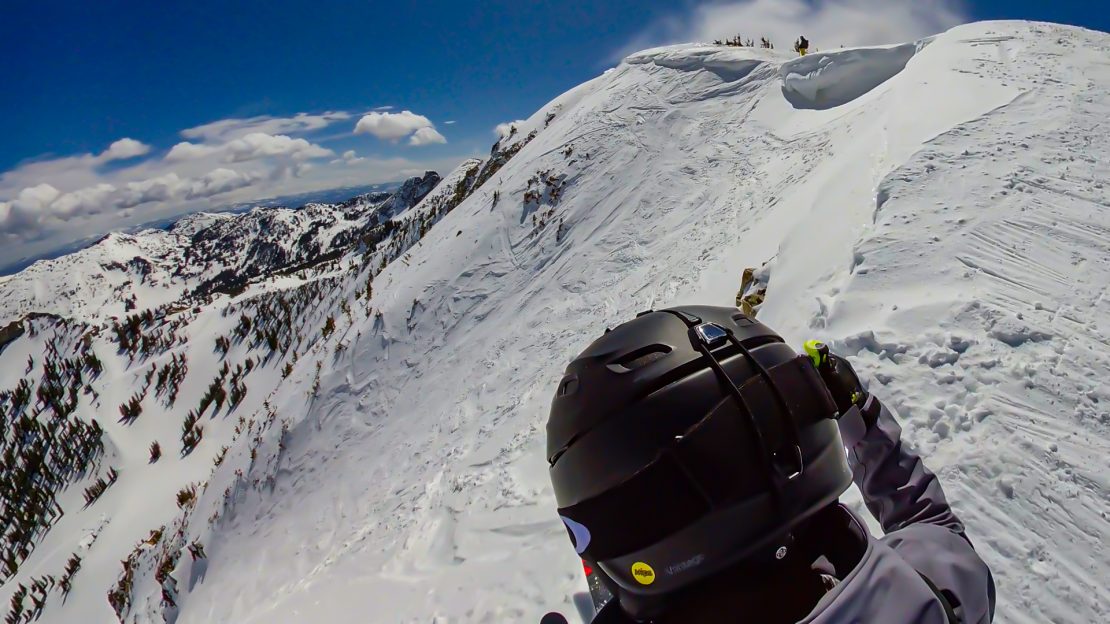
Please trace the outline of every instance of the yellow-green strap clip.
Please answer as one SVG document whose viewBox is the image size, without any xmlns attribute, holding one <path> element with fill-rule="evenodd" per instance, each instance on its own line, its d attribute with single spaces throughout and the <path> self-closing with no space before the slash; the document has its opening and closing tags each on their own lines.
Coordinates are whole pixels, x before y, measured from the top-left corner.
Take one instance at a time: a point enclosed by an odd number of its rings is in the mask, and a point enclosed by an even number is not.
<svg viewBox="0 0 1110 624">
<path fill-rule="evenodd" d="M 815 367 L 820 368 L 827 360 L 829 353 L 828 345 L 818 340 L 809 340 L 804 345 L 805 351 L 812 361 Z"/>
</svg>

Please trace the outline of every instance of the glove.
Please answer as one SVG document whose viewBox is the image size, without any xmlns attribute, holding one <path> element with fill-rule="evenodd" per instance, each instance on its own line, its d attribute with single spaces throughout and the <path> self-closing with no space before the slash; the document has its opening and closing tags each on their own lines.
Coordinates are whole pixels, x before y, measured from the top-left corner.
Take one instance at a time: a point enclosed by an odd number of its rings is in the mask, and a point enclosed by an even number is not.
<svg viewBox="0 0 1110 624">
<path fill-rule="evenodd" d="M 815 340 L 805 342 L 805 351 L 813 362 L 836 405 L 840 415 L 845 415 L 854 405 L 862 408 L 868 397 L 855 371 L 847 360 L 831 353 L 825 343 Z"/>
<path fill-rule="evenodd" d="M 878 401 L 870 401 L 868 393 L 864 390 L 858 376 L 848 361 L 843 358 L 830 353 L 828 346 L 819 341 L 812 340 L 805 343 L 805 350 L 821 377 L 838 409 L 837 420 L 845 447 L 850 449 L 863 439 L 876 424 L 881 414 L 881 407 Z M 854 406 L 860 408 L 854 412 L 850 412 Z"/>
</svg>

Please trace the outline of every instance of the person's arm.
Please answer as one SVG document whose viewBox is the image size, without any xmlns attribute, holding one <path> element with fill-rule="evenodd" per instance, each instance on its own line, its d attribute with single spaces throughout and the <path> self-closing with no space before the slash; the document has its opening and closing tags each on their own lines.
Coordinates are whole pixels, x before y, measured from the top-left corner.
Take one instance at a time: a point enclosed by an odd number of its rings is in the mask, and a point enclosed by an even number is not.
<svg viewBox="0 0 1110 624">
<path fill-rule="evenodd" d="M 965 624 L 986 624 L 992 621 L 995 607 L 995 588 L 991 572 L 966 536 L 964 527 L 947 502 L 939 480 L 924 464 L 919 456 L 903 444 L 900 427 L 891 412 L 875 397 L 867 396 L 861 409 L 849 411 L 841 421 L 841 428 L 849 454 L 854 479 L 869 510 L 879 521 L 887 535 L 883 541 L 939 589 Z"/>
<path fill-rule="evenodd" d="M 863 495 L 867 507 L 880 523 L 887 534 L 913 524 L 928 523 L 944 527 L 959 535 L 964 536 L 964 527 L 952 511 L 936 476 L 926 468 L 920 458 L 904 446 L 901 437 L 901 428 L 889 410 L 875 396 L 868 396 L 858 413 L 850 412 L 841 420 L 841 430 L 847 448 L 855 482 Z"/>
<path fill-rule="evenodd" d="M 828 347 L 816 340 L 806 343 L 806 352 L 811 357 L 840 412 L 838 423 L 855 481 L 869 510 L 887 533 L 882 542 L 893 549 L 939 591 L 954 609 L 962 624 L 988 624 L 994 618 L 995 588 L 991 572 L 966 536 L 964 527 L 951 508 L 935 475 L 927 469 L 919 456 L 903 444 L 900 427 L 893 414 L 876 398 L 868 394 L 851 365 L 844 359 L 830 353 Z"/>
</svg>

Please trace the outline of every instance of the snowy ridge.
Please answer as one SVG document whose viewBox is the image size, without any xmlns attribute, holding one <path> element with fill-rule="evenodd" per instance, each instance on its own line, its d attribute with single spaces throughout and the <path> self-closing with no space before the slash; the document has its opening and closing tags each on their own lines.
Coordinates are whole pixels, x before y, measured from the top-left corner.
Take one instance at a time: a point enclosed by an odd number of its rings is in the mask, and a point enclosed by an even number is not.
<svg viewBox="0 0 1110 624">
<path fill-rule="evenodd" d="M 118 465 L 121 476 L 85 511 L 78 493 L 92 477 L 58 496 L 65 512 L 3 590 L 61 570 L 72 551 L 84 556 L 67 601 L 49 600 L 42 622 L 116 621 L 105 594 L 127 587 L 123 619 L 140 622 L 530 622 L 552 608 L 574 614 L 574 594 L 585 590 L 579 566 L 555 512 L 542 449 L 548 403 L 565 363 L 602 331 L 645 309 L 687 303 L 732 304 L 746 268 L 755 268 L 769 290 L 758 315 L 795 345 L 820 337 L 851 358 L 872 390 L 899 412 L 909 442 L 922 449 L 997 579 L 999 622 L 1102 622 L 1109 606 L 1110 487 L 1104 458 L 1109 454 L 1110 285 L 1110 127 L 1110 35 L 1048 24 L 997 22 L 963 26 L 924 42 L 886 48 L 836 51 L 800 60 L 772 51 L 685 45 L 646 51 L 553 101 L 517 127 L 484 162 L 466 162 L 418 206 L 381 229 L 374 252 L 347 254 L 318 276 L 286 276 L 185 316 L 189 340 L 150 358 L 189 357 L 181 402 L 193 405 L 226 362 L 225 386 L 248 385 L 241 403 L 203 412 L 204 438 L 192 453 L 147 464 L 147 444 L 181 436 L 180 409 L 169 419 L 153 398 L 131 426 L 108 420 L 101 470 Z M 150 361 L 117 357 L 117 343 L 97 337 L 91 345 L 105 363 L 98 404 L 81 397 L 77 415 L 101 417 L 140 388 Z M 0 358 L 0 388 L 21 378 L 29 355 L 47 352 L 44 332 L 20 337 Z M 177 508 L 173 493 L 190 481 L 202 485 Z M 264 348 L 273 331 L 280 349 Z"/>
</svg>

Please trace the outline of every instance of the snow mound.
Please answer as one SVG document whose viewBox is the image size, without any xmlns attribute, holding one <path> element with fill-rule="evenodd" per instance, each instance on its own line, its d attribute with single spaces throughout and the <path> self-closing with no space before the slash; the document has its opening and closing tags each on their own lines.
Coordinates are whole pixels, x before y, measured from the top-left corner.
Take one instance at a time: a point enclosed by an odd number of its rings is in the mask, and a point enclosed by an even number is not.
<svg viewBox="0 0 1110 624">
<path fill-rule="evenodd" d="M 687 72 L 700 71 L 709 71 L 725 82 L 734 82 L 749 76 L 754 70 L 772 59 L 774 54 L 769 51 L 748 48 L 723 48 L 719 46 L 699 46 L 679 45 L 652 49 L 631 55 L 624 62 L 633 65 L 652 64 L 660 67 Z"/>
<path fill-rule="evenodd" d="M 823 110 L 844 105 L 866 94 L 903 71 L 913 57 L 930 43 L 931 38 L 919 42 L 887 47 L 864 48 L 812 54 L 784 63 L 780 68 L 783 94 L 795 108 Z"/>
</svg>

